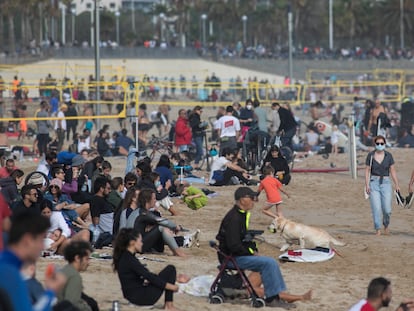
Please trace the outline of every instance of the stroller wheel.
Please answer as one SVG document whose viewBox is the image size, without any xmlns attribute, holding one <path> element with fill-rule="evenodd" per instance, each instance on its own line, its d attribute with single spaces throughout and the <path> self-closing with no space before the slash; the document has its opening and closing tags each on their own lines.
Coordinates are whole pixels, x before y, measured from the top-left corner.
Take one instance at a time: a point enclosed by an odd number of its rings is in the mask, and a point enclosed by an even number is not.
<svg viewBox="0 0 414 311">
<path fill-rule="evenodd" d="M 222 304 L 224 301 L 224 297 L 222 295 L 218 294 L 213 294 L 215 295 L 211 295 L 211 297 L 209 299 L 209 303 L 212 304 Z"/>
<path fill-rule="evenodd" d="M 265 302 L 264 299 L 260 298 L 253 298 L 251 304 L 252 307 L 255 308 L 261 308 L 265 306 Z"/>
</svg>

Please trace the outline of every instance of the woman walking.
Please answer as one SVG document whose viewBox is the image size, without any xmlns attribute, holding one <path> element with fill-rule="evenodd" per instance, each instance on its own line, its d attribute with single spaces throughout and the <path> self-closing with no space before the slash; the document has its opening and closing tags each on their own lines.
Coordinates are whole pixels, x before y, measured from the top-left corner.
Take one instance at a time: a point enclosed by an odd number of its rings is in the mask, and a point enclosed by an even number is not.
<svg viewBox="0 0 414 311">
<path fill-rule="evenodd" d="M 392 208 L 391 207 L 393 194 L 392 193 L 392 186 L 390 178 L 391 177 L 394 183 L 395 189 L 398 195 L 400 188 L 394 164 L 394 160 L 392 154 L 385 150 L 386 144 L 386 139 L 382 136 L 377 136 L 374 138 L 375 150 L 370 152 L 367 156 L 366 160 L 365 179 L 365 183 L 366 191 L 369 195 L 372 214 L 376 235 L 381 235 L 381 221 L 384 228 L 384 234 L 389 234 L 389 228 L 391 212 Z"/>
</svg>

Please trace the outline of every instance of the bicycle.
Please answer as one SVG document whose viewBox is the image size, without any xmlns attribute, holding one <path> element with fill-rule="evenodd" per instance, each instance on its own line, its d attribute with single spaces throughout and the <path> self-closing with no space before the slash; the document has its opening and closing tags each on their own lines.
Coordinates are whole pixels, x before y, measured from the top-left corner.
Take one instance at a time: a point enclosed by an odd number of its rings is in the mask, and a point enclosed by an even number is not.
<svg viewBox="0 0 414 311">
<path fill-rule="evenodd" d="M 247 166 L 248 170 L 255 174 L 260 170 L 260 164 L 263 160 L 267 153 L 264 153 L 270 139 L 268 132 L 260 131 L 257 127 L 252 127 L 247 131 L 242 144 L 242 152 L 243 158 Z"/>
<path fill-rule="evenodd" d="M 173 148 L 174 148 L 174 144 L 173 142 L 161 137 L 157 137 L 153 134 L 151 139 L 147 144 L 147 148 L 151 149 L 151 152 L 149 156 L 151 160 L 155 160 L 156 154 L 160 155 L 158 157 L 164 154 L 168 155 L 169 158 L 174 153 Z"/>
<path fill-rule="evenodd" d="M 158 159 L 160 155 L 166 154 L 169 158 L 174 152 L 174 142 L 168 140 L 166 137 L 162 138 L 152 135 L 151 140 L 147 144 L 147 148 L 152 149 L 149 156 L 151 160 L 155 159 L 158 153 Z M 203 149 L 203 155 L 199 162 L 198 166 L 201 170 L 206 162 L 207 164 L 206 170 L 210 172 L 210 163 L 209 159 L 210 155 L 207 151 L 208 150 L 207 143 L 206 139 L 204 138 L 206 142 L 205 146 Z M 184 151 L 183 153 L 186 157 L 189 162 L 194 161 L 196 154 L 196 149 L 195 144 L 192 143 L 189 147 L 188 151 Z"/>
</svg>

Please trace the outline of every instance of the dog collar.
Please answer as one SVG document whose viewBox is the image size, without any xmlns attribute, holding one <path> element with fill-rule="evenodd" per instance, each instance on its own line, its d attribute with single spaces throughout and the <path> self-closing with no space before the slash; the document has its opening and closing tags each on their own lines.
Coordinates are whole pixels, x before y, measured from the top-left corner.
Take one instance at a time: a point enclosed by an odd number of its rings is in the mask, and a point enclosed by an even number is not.
<svg viewBox="0 0 414 311">
<path fill-rule="evenodd" d="M 286 221 L 282 228 L 280 234 L 282 235 L 283 232 L 285 227 L 287 224 L 287 223 Z"/>
</svg>

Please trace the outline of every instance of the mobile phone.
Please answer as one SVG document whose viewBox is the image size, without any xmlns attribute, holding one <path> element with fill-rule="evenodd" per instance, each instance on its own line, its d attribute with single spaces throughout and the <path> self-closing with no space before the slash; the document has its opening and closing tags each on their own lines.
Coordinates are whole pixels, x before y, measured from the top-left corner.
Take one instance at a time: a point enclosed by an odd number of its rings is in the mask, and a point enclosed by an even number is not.
<svg viewBox="0 0 414 311">
<path fill-rule="evenodd" d="M 409 311 L 409 309 L 406 303 L 401 303 L 399 307 L 399 309 L 400 307 L 402 311 Z"/>
</svg>

